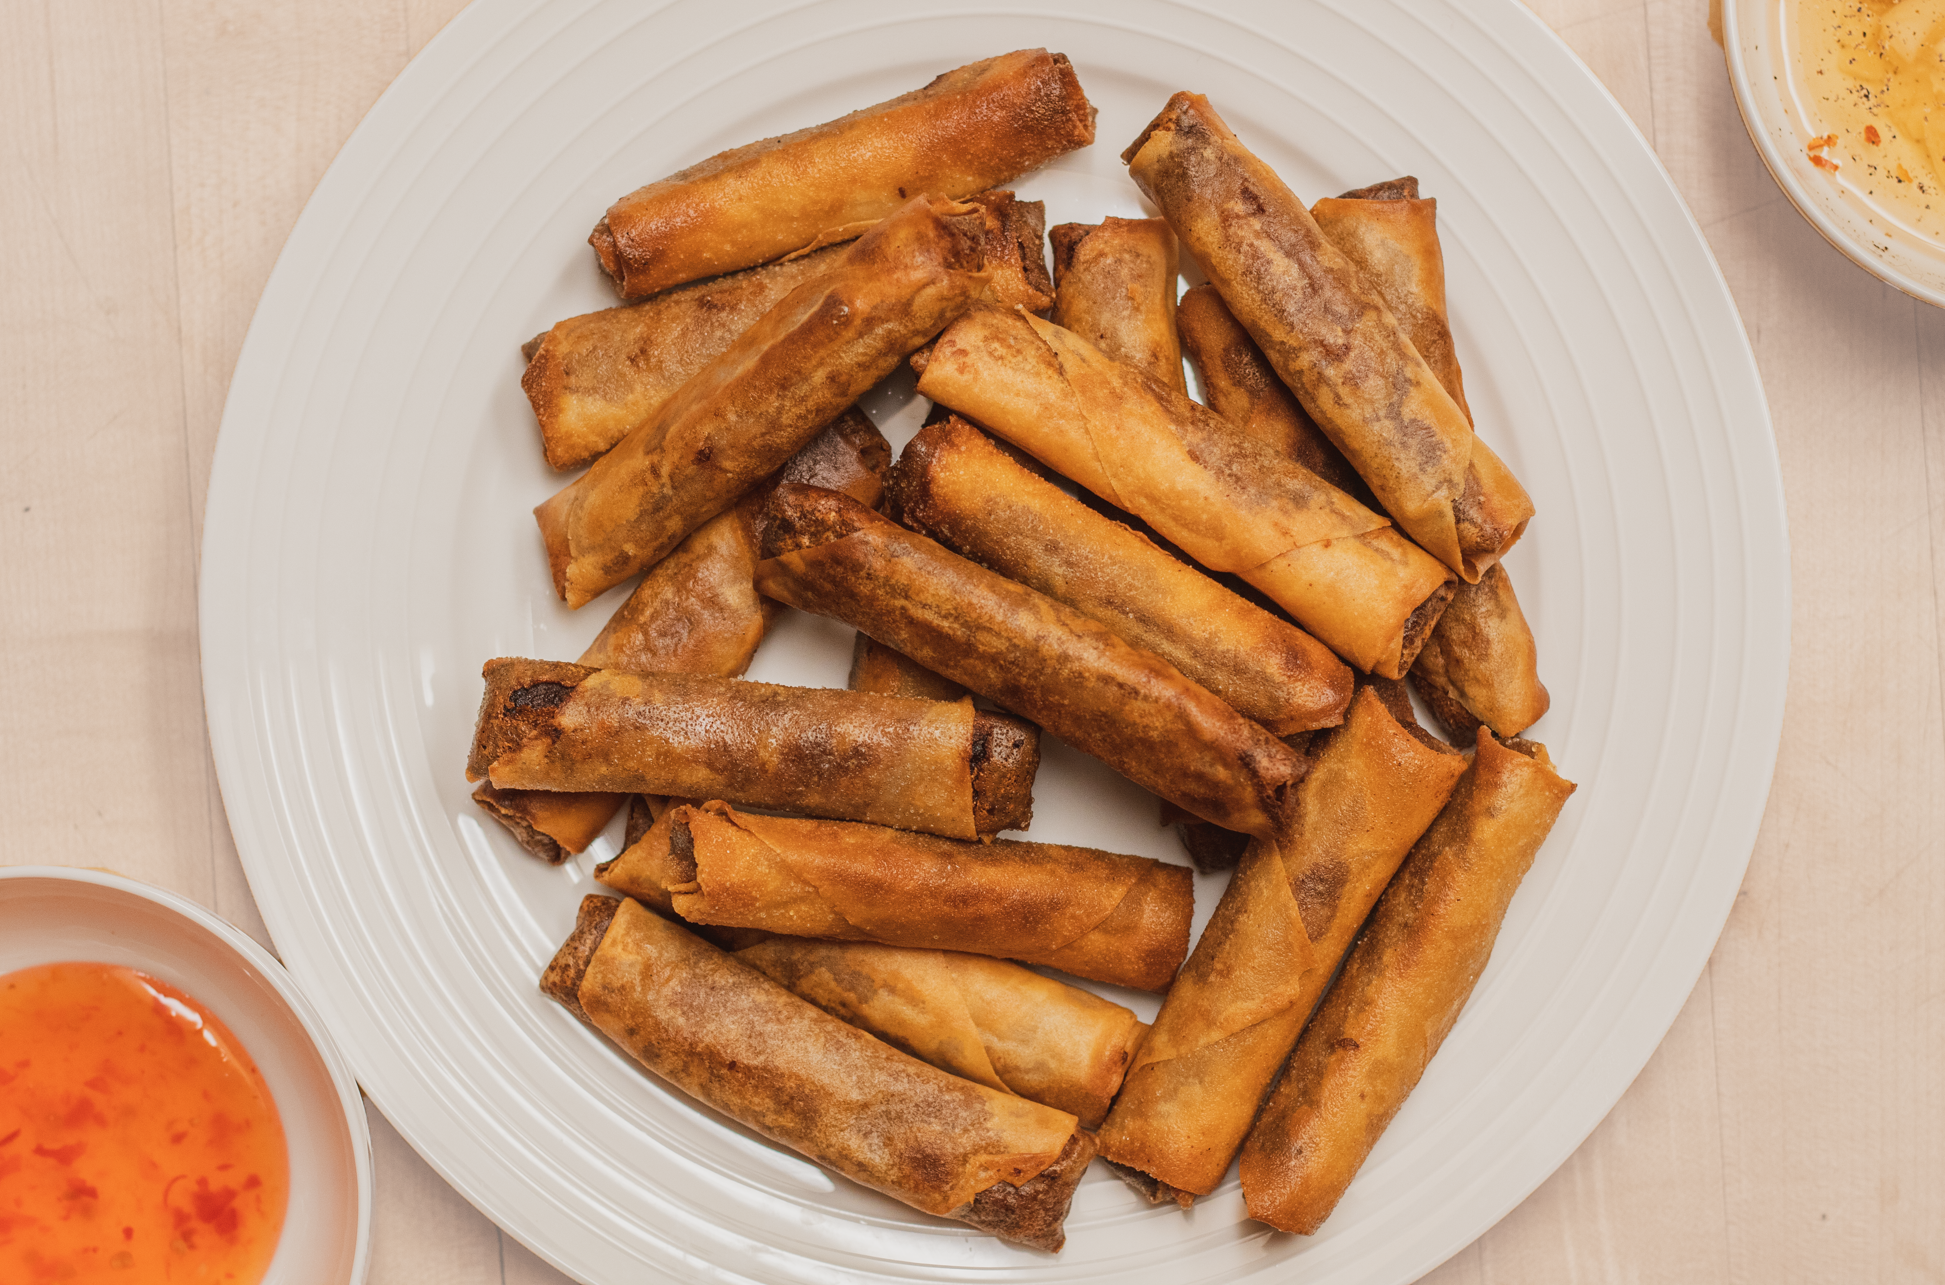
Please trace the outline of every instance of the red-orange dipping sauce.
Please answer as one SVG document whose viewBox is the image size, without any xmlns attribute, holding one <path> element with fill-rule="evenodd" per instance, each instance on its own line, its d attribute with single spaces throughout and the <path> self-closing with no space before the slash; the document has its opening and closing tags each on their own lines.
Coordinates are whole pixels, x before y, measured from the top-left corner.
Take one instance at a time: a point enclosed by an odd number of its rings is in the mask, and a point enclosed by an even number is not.
<svg viewBox="0 0 1945 1285">
<path fill-rule="evenodd" d="M 57 963 L 0 975 L 0 1282 L 96 1281 L 255 1285 L 270 1263 L 284 1219 L 288 1192 L 288 1161 L 283 1127 L 262 1076 L 236 1038 L 196 1001 L 160 981 L 126 968 L 90 963 Z"/>
</svg>

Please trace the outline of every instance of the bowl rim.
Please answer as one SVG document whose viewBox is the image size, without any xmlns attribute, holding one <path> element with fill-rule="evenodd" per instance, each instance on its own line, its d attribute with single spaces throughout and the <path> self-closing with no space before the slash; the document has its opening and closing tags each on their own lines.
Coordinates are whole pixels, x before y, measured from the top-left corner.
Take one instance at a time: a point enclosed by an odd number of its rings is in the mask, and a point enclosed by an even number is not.
<svg viewBox="0 0 1945 1285">
<path fill-rule="evenodd" d="M 47 879 L 104 888 L 130 895 L 172 912 L 212 936 L 256 969 L 267 981 L 298 1022 L 322 1062 L 336 1092 L 338 1103 L 350 1136 L 355 1177 L 357 1213 L 352 1269 L 346 1285 L 362 1285 L 368 1274 L 371 1250 L 371 1224 L 374 1193 L 370 1136 L 359 1085 L 318 1014 L 280 961 L 257 941 L 209 909 L 173 891 L 114 872 L 92 867 L 23 864 L 0 867 L 0 896 L 7 881 Z"/>
<path fill-rule="evenodd" d="M 1832 219 L 1796 176 L 1768 130 L 1756 99 L 1742 37 L 1742 8 L 1751 0 L 1719 0 L 1721 46 L 1726 62 L 1733 97 L 1746 130 L 1768 172 L 1801 216 L 1840 253 L 1879 279 L 1919 301 L 1945 309 L 1945 288 L 1935 288 L 1915 279 L 1859 243 Z"/>
</svg>

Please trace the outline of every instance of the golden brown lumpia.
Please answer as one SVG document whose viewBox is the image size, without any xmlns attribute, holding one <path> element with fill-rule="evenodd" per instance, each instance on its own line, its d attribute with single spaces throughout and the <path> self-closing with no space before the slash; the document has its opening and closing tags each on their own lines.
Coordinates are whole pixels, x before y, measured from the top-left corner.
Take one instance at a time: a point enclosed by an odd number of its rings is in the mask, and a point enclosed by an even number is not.
<svg viewBox="0 0 1945 1285">
<path fill-rule="evenodd" d="M 1162 219 L 1129 220 L 1108 216 L 1099 225 L 1064 224 L 1051 228 L 1056 293 L 1050 320 L 1080 336 L 1111 357 L 1135 367 L 1180 392 L 1186 392 L 1180 342 L 1176 332 L 1178 250 L 1175 236 Z"/>
<path fill-rule="evenodd" d="M 721 801 L 672 810 L 669 863 L 683 880 L 668 886 L 675 912 L 692 923 L 760 929 L 785 935 L 959 951 L 1051 966 L 1093 980 L 1154 990 L 1165 988 L 1186 953 L 1193 907 L 1192 876 L 1186 867 L 1086 848 L 1006 840 L 968 843 L 867 825 L 737 812 Z"/>
<path fill-rule="evenodd" d="M 929 670 L 860 631 L 855 637 L 852 663 L 847 682 L 848 689 L 922 699 L 956 701 L 967 694 L 964 687 Z"/>
<path fill-rule="evenodd" d="M 992 58 L 944 73 L 919 90 L 818 126 L 726 151 L 623 197 L 610 208 L 589 239 L 623 298 L 636 299 L 681 283 L 763 263 L 854 225 L 884 218 L 918 193 L 956 199 L 990 189 L 1093 140 L 1094 114 L 1065 56 L 1034 48 Z"/>
<path fill-rule="evenodd" d="M 702 525 L 649 571 L 582 656 L 580 664 L 639 672 L 683 672 L 735 677 L 744 671 L 780 606 L 757 595 L 752 581 L 760 538 L 755 525 L 768 491 L 761 486 L 733 508 Z M 524 848 L 554 865 L 585 849 L 621 806 L 621 794 L 496 789 L 489 780 L 475 790 L 474 801 L 509 828 Z M 780 478 L 845 492 L 871 508 L 879 504 L 891 448 L 869 419 L 853 407 L 824 429 L 785 465 Z"/>
<path fill-rule="evenodd" d="M 1276 736 L 1340 723 L 1351 696 L 1352 672 L 1321 643 L 1162 551 L 1143 535 L 1098 513 L 1022 467 L 964 421 L 954 417 L 924 429 L 910 442 L 888 477 L 888 514 L 975 562 L 1047 595 L 1106 625 L 1128 642 L 1162 658 Z"/>
<path fill-rule="evenodd" d="M 1447 315 L 1442 251 L 1436 227 L 1436 199 L 1419 197 L 1416 177 L 1406 177 L 1316 201 L 1309 211 L 1326 238 L 1352 261 L 1369 285 L 1377 290 L 1411 344 L 1470 423 L 1473 418 L 1464 395 L 1462 377 Z"/>
<path fill-rule="evenodd" d="M 535 509 L 557 591 L 575 608 L 663 556 L 691 531 L 729 506 L 787 460 L 902 359 L 956 316 L 985 286 L 982 264 L 983 214 L 978 207 L 936 203 L 920 195 L 851 245 L 829 272 L 792 290 L 578 480 Z"/>
<path fill-rule="evenodd" d="M 1301 757 L 1159 657 L 1130 645 L 1105 626 L 1034 590 L 986 570 L 832 492 L 785 485 L 772 498 L 764 562 L 758 567 L 758 589 L 799 608 L 836 617 L 1025 718 L 1197 815 L 1248 833 L 1270 833 L 1287 805 L 1288 788 L 1302 773 Z"/>
<path fill-rule="evenodd" d="M 1124 1007 L 1011 962 L 962 952 L 775 936 L 736 952 L 736 958 L 827 1012 L 869 1032 L 901 1050 L 963 1078 L 1077 1115 L 1083 1128 L 1097 1128 L 1147 1027 Z"/>
<path fill-rule="evenodd" d="M 541 988 L 660 1077 L 748 1127 L 856 1181 L 926 1212 L 959 1219 L 1007 1239 L 1056 1252 L 1064 1240 L 1060 1224 L 1094 1147 L 1072 1115 L 941 1072 L 829 1015 L 697 937 L 633 904 L 595 897 L 584 901 L 578 926 L 544 973 Z"/>
<path fill-rule="evenodd" d="M 1280 841 L 1252 843 L 1188 962 L 1176 980 L 1099 1136 L 1103 1155 L 1181 1191 L 1201 1195 L 1215 1189 L 1244 1139 L 1266 1091 L 1366 914 L 1406 855 L 1446 802 L 1466 765 L 1461 754 L 1424 743 L 1392 718 L 1373 690 L 1361 689 L 1344 724 L 1312 742 L 1313 770 L 1298 787 L 1294 826 Z"/>
<path fill-rule="evenodd" d="M 521 382 L 536 416 L 546 459 L 556 470 L 588 465 L 657 412 L 690 377 L 723 351 L 789 292 L 829 271 L 845 253 L 840 246 L 831 247 L 664 292 L 641 301 L 564 320 L 529 344 L 528 363 Z M 968 199 L 982 209 L 988 299 L 1041 312 L 1052 302 L 1052 282 L 1045 263 L 1044 203 L 1018 201 L 1011 191 L 987 191 Z"/>
<path fill-rule="evenodd" d="M 1537 676 L 1537 653 L 1534 640 L 1504 567 L 1495 564 L 1475 585 L 1461 586 L 1411 671 L 1411 680 L 1439 720 L 1455 737 L 1468 738 L 1483 724 L 1501 738 L 1518 736 L 1547 712 L 1551 696 Z"/>
<path fill-rule="evenodd" d="M 1386 891 L 1249 1136 L 1240 1160 L 1242 1185 L 1250 1215 L 1282 1230 L 1310 1234 L 1322 1224 L 1452 1028 L 1486 965 L 1508 904 L 1575 785 L 1558 777 L 1542 745 L 1504 746 L 1481 728 L 1472 764 L 1430 830 L 1420 839 Z"/>
<path fill-rule="evenodd" d="M 1017 720 L 972 709 L 970 702 L 945 703 L 826 689 L 796 688 L 689 674 L 636 674 L 537 660 L 498 659 L 484 666 L 485 690 L 467 771 L 469 780 L 490 779 L 496 787 L 717 798 L 966 838 L 1023 826 L 1031 818 L 1031 764 L 1020 763 Z"/>
<path fill-rule="evenodd" d="M 1403 675 L 1449 594 L 1447 568 L 1392 529 L 1389 523 L 1300 465 L 1241 433 L 1216 414 L 1105 355 L 1070 332 L 1022 313 L 977 304 L 939 337 L 917 389 L 986 427 L 1107 501 L 1144 519 L 1168 540 L 1211 571 L 1236 573 L 1292 614 L 1298 624 L 1357 667 L 1392 677 Z"/>
<path fill-rule="evenodd" d="M 1413 666 L 1412 680 L 1443 725 L 1468 744 L 1483 721 L 1500 737 L 1517 736 L 1546 712 L 1550 697 L 1537 676 L 1537 649 L 1507 573 L 1497 562 L 1472 585 L 1461 585 Z M 1442 259 L 1435 224 L 1436 201 L 1418 199 L 1416 179 L 1406 178 L 1317 203 L 1312 211 L 1326 235 L 1353 260 L 1383 298 L 1439 380 L 1470 418 L 1446 313 Z"/>
<path fill-rule="evenodd" d="M 1232 316 L 1214 286 L 1205 283 L 1189 289 L 1178 303 L 1176 322 L 1183 350 L 1198 372 L 1206 405 L 1238 428 L 1375 510 L 1378 505 L 1361 479 L 1282 382 L 1249 335 Z"/>
<path fill-rule="evenodd" d="M 1375 290 L 1271 169 L 1242 144 L 1201 95 L 1177 93 L 1123 155 L 1138 186 L 1154 201 L 1235 315 L 1320 427 L 1345 454 L 1396 522 L 1418 543 L 1471 583 L 1518 539 L 1534 507 L 1510 471 L 1478 439 L 1459 404 L 1445 391 Z"/>
<path fill-rule="evenodd" d="M 639 425 L 652 417 L 689 378 L 722 352 L 790 291 L 827 273 L 845 252 L 839 245 L 803 256 L 668 291 L 637 303 L 573 317 L 556 324 L 538 340 L 521 381 L 539 425 L 545 459 L 556 470 L 591 464 Z"/>
</svg>

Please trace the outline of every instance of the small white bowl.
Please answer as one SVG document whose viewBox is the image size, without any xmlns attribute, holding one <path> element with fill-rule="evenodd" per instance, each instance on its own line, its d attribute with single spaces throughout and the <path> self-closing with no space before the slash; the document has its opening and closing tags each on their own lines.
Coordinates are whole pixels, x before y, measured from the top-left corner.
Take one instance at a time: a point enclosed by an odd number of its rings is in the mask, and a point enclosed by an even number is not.
<svg viewBox="0 0 1945 1285">
<path fill-rule="evenodd" d="M 1723 44 L 1734 95 L 1749 134 L 1772 175 L 1798 210 L 1831 244 L 1862 267 L 1898 289 L 1933 305 L 1945 307 L 1945 243 L 1900 229 L 1878 214 L 1847 186 L 1813 168 L 1806 148 L 1811 139 L 1824 132 L 1803 119 L 1790 86 L 1794 72 L 1785 28 L 1792 0 L 1722 0 Z"/>
<path fill-rule="evenodd" d="M 207 1007 L 235 1034 L 265 1077 L 285 1129 L 290 1167 L 289 1205 L 278 1247 L 262 1285 L 361 1285 L 368 1266 L 372 1186 L 369 1135 L 356 1081 L 330 1041 L 320 1020 L 281 965 L 253 940 L 215 915 L 180 896 L 124 877 L 96 870 L 45 866 L 0 867 L 0 975 L 47 962 L 88 961 L 134 968 L 177 987 Z"/>
</svg>

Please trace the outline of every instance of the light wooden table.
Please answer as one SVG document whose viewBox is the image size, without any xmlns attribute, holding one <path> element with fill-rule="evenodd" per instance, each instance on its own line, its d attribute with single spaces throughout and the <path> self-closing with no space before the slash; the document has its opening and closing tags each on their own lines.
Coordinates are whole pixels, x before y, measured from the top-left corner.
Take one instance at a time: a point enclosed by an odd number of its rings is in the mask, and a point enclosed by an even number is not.
<svg viewBox="0 0 1945 1285">
<path fill-rule="evenodd" d="M 1789 207 L 1748 144 L 1698 0 L 1540 0 L 1539 10 L 1599 75 L 1662 157 L 1709 239 L 1742 309 L 1775 414 L 1793 535 L 1795 623 L 1787 724 L 1770 805 L 1744 888 L 1711 962 L 1664 1044 L 1607 1120 L 1552 1179 L 1487 1235 L 1431 1276 L 1439 1285 L 1629 1281 L 1945 1281 L 1945 932 L 1945 712 L 1941 712 L 1941 584 L 1945 551 L 1945 315 L 1882 286 L 1831 250 Z M 0 334 L 13 366 L 0 415 L 0 774 L 11 801 L 0 861 L 107 865 L 187 894 L 266 939 L 224 820 L 208 752 L 198 673 L 195 584 L 204 490 L 226 386 L 261 287 L 306 197 L 355 123 L 460 0 L 8 0 L 0 5 L 0 95 L 10 148 L 0 184 Z M 372 1111 L 378 1189 L 372 1285 L 564 1280 L 467 1205 Z"/>
</svg>

